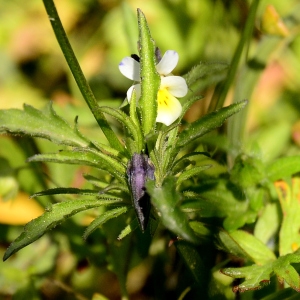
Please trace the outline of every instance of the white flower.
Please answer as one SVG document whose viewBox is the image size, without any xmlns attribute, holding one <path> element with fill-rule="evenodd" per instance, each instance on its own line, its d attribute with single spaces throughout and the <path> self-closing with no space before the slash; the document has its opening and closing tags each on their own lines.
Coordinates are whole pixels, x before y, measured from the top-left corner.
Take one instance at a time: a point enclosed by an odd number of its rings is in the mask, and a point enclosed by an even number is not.
<svg viewBox="0 0 300 300">
<path fill-rule="evenodd" d="M 161 78 L 160 88 L 157 95 L 158 107 L 156 122 L 164 123 L 167 126 L 173 123 L 180 115 L 182 111 L 182 107 L 181 104 L 176 97 L 183 97 L 187 94 L 188 88 L 185 79 L 179 76 L 173 76 L 171 73 L 176 66 L 178 62 L 179 57 L 177 52 L 173 50 L 168 50 L 156 66 L 156 69 Z M 141 82 L 140 73 L 140 63 L 131 57 L 125 57 L 119 65 L 120 72 L 126 77 L 136 82 Z M 127 98 L 129 102 L 134 88 L 135 89 L 138 100 L 141 94 L 141 84 L 137 83 L 130 87 L 127 92 Z"/>
</svg>

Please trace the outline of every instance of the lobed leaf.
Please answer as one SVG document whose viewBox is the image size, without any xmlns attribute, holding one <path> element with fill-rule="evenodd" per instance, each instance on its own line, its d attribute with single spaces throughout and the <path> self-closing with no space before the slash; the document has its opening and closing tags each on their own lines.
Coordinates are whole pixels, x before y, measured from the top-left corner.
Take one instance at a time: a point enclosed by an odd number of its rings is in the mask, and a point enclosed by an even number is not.
<svg viewBox="0 0 300 300">
<path fill-rule="evenodd" d="M 269 284 L 271 275 L 272 273 L 272 268 L 270 264 L 263 266 L 251 265 L 253 266 L 251 266 L 239 268 L 228 268 L 221 270 L 222 273 L 228 276 L 235 278 L 245 278 L 245 281 L 238 285 L 233 288 L 233 291 L 236 292 L 238 291 L 243 292 L 251 290 L 257 290 L 268 284 Z"/>
<path fill-rule="evenodd" d="M 300 257 L 299 253 L 294 253 L 279 257 L 276 261 L 270 261 L 266 264 L 261 266 L 255 265 L 239 268 L 228 268 L 221 270 L 222 273 L 231 277 L 236 278 L 245 278 L 245 281 L 232 289 L 236 292 L 238 291 L 243 292 L 250 290 L 256 290 L 261 288 L 270 282 L 270 277 L 275 273 L 282 284 L 284 280 L 295 290 L 299 292 L 300 290 L 300 279 L 299 275 L 295 269 L 291 265 L 291 263 L 300 263 Z"/>
<path fill-rule="evenodd" d="M 85 147 L 89 145 L 90 141 L 82 136 L 77 129 L 77 127 L 73 128 L 62 118 L 55 113 L 55 112 L 50 101 L 43 110 L 39 110 L 29 105 L 24 104 L 24 110 L 14 109 L 0 110 L 0 133 L 7 133 L 15 135 L 27 135 L 31 137 L 37 137 L 47 139 L 57 144 L 61 144 L 71 146 L 76 146 Z"/>
<path fill-rule="evenodd" d="M 13 254 L 28 245 L 32 243 L 38 239 L 48 231 L 54 228 L 61 223 L 66 219 L 82 211 L 101 206 L 122 203 L 123 201 L 122 199 L 114 198 L 112 199 L 108 198 L 104 200 L 90 199 L 79 200 L 73 201 L 68 201 L 55 204 L 49 207 L 43 215 L 33 220 L 24 226 L 24 230 L 18 238 L 10 244 L 4 255 L 3 260 L 7 259 Z"/>
</svg>

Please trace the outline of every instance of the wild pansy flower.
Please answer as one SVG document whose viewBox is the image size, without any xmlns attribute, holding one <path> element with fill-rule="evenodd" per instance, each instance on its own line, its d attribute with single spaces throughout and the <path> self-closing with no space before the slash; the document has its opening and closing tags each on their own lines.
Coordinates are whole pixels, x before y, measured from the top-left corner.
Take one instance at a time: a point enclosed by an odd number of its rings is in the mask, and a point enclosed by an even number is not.
<svg viewBox="0 0 300 300">
<path fill-rule="evenodd" d="M 183 97 L 187 94 L 188 88 L 185 79 L 179 76 L 173 76 L 171 73 L 178 63 L 179 57 L 178 53 L 173 50 L 168 50 L 157 64 L 156 69 L 161 78 L 160 88 L 157 95 L 158 109 L 156 121 L 164 124 L 168 126 L 174 122 L 180 115 L 182 111 L 182 107 L 181 104 L 176 97 Z M 126 77 L 136 82 L 141 82 L 140 73 L 140 63 L 132 57 L 125 57 L 119 65 L 120 72 Z M 129 102 L 134 88 L 136 92 L 137 99 L 139 99 L 141 92 L 141 84 L 137 83 L 130 87 L 127 92 L 127 98 Z"/>
</svg>

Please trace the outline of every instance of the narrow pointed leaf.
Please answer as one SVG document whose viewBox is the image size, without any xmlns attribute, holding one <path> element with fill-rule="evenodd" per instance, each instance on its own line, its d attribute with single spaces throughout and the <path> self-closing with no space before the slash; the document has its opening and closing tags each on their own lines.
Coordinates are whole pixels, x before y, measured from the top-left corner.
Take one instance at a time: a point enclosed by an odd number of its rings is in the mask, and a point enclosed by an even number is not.
<svg viewBox="0 0 300 300">
<path fill-rule="evenodd" d="M 177 149 L 179 149 L 184 146 L 185 146 L 194 140 L 215 129 L 221 126 L 227 118 L 238 112 L 246 106 L 247 102 L 246 100 L 220 109 L 214 112 L 208 114 L 196 121 L 188 125 L 188 127 L 183 130 L 180 134 L 177 143 Z"/>
<path fill-rule="evenodd" d="M 95 190 L 84 189 L 72 188 L 67 188 L 61 187 L 59 188 L 54 188 L 39 192 L 35 193 L 32 196 L 31 194 L 31 198 L 49 195 L 72 194 L 75 195 L 95 195 L 99 194 L 99 191 Z"/>
<path fill-rule="evenodd" d="M 87 239 L 87 237 L 99 227 L 110 219 L 118 217 L 118 216 L 127 212 L 129 208 L 127 206 L 124 206 L 113 209 L 111 209 L 103 213 L 93 221 L 92 222 L 87 228 L 84 233 L 83 238 L 86 239 Z"/>
<path fill-rule="evenodd" d="M 117 239 L 120 240 L 121 240 L 132 232 L 139 227 L 138 219 L 137 218 L 133 218 L 133 220 L 122 230 Z"/>
<path fill-rule="evenodd" d="M 176 182 L 175 178 L 171 177 L 166 179 L 161 187 L 156 187 L 154 181 L 148 181 L 146 185 L 147 190 L 151 196 L 151 201 L 154 206 L 159 213 L 161 218 L 161 220 L 165 227 L 181 238 L 194 243 L 199 243 L 198 239 L 189 225 L 186 215 L 181 211 L 180 204 L 180 195 L 176 191 Z"/>
<path fill-rule="evenodd" d="M 177 183 L 177 187 L 185 181 L 189 179 L 194 176 L 198 175 L 204 171 L 212 167 L 211 165 L 205 165 L 201 166 L 197 166 L 183 172 L 182 172 L 178 178 Z"/>
<path fill-rule="evenodd" d="M 14 109 L 0 110 L 0 133 L 5 133 L 17 135 L 27 135 L 31 137 L 37 137 L 47 139 L 57 144 L 62 144 L 72 146 L 80 146 L 85 147 L 89 145 L 90 141 L 82 136 L 76 128 L 72 128 L 65 120 L 56 114 L 52 107 L 51 101 L 49 102 L 43 110 L 39 110 L 29 105 L 24 104 L 24 110 Z"/>
<path fill-rule="evenodd" d="M 149 133 L 155 128 L 155 125 L 157 113 L 157 95 L 160 84 L 160 77 L 156 70 L 155 51 L 155 44 L 151 36 L 147 23 L 146 19 L 144 15 L 140 9 L 138 9 L 139 44 L 140 44 L 139 48 L 141 71 L 141 98 L 139 101 L 141 109 L 142 115 L 142 122 L 144 133 L 145 135 Z"/>
<path fill-rule="evenodd" d="M 125 166 L 115 159 L 111 157 L 100 152 L 93 151 L 85 149 L 74 149 L 73 151 L 65 150 L 57 153 L 41 154 L 35 155 L 28 159 L 29 162 L 50 162 L 70 164 L 74 164 L 90 166 L 107 171 L 108 172 L 122 182 L 125 181 L 126 170 Z"/>
<path fill-rule="evenodd" d="M 27 224 L 24 228 L 24 230 L 18 238 L 14 241 L 11 244 L 5 253 L 3 260 L 8 259 L 11 255 L 40 238 L 45 232 L 54 228 L 61 223 L 66 219 L 82 211 L 101 206 L 106 205 L 110 205 L 120 203 L 124 200 L 120 199 L 116 199 L 110 200 L 109 198 L 106 200 L 100 200 L 90 199 L 71 201 L 64 202 L 55 204 L 48 208 L 46 212 L 41 216 L 33 220 Z"/>
</svg>

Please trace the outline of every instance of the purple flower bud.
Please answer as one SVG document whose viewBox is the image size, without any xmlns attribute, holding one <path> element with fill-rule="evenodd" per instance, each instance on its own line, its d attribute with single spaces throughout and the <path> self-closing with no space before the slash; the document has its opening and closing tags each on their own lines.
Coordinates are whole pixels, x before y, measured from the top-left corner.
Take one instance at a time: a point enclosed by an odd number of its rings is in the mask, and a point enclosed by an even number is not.
<svg viewBox="0 0 300 300">
<path fill-rule="evenodd" d="M 144 232 L 147 226 L 149 218 L 151 206 L 149 194 L 146 191 L 145 184 L 148 179 L 154 180 L 154 167 L 150 164 L 148 155 L 143 154 L 139 154 L 135 153 L 130 161 L 129 161 L 127 170 L 128 182 L 131 192 L 134 206 L 137 217 L 142 231 Z"/>
</svg>

